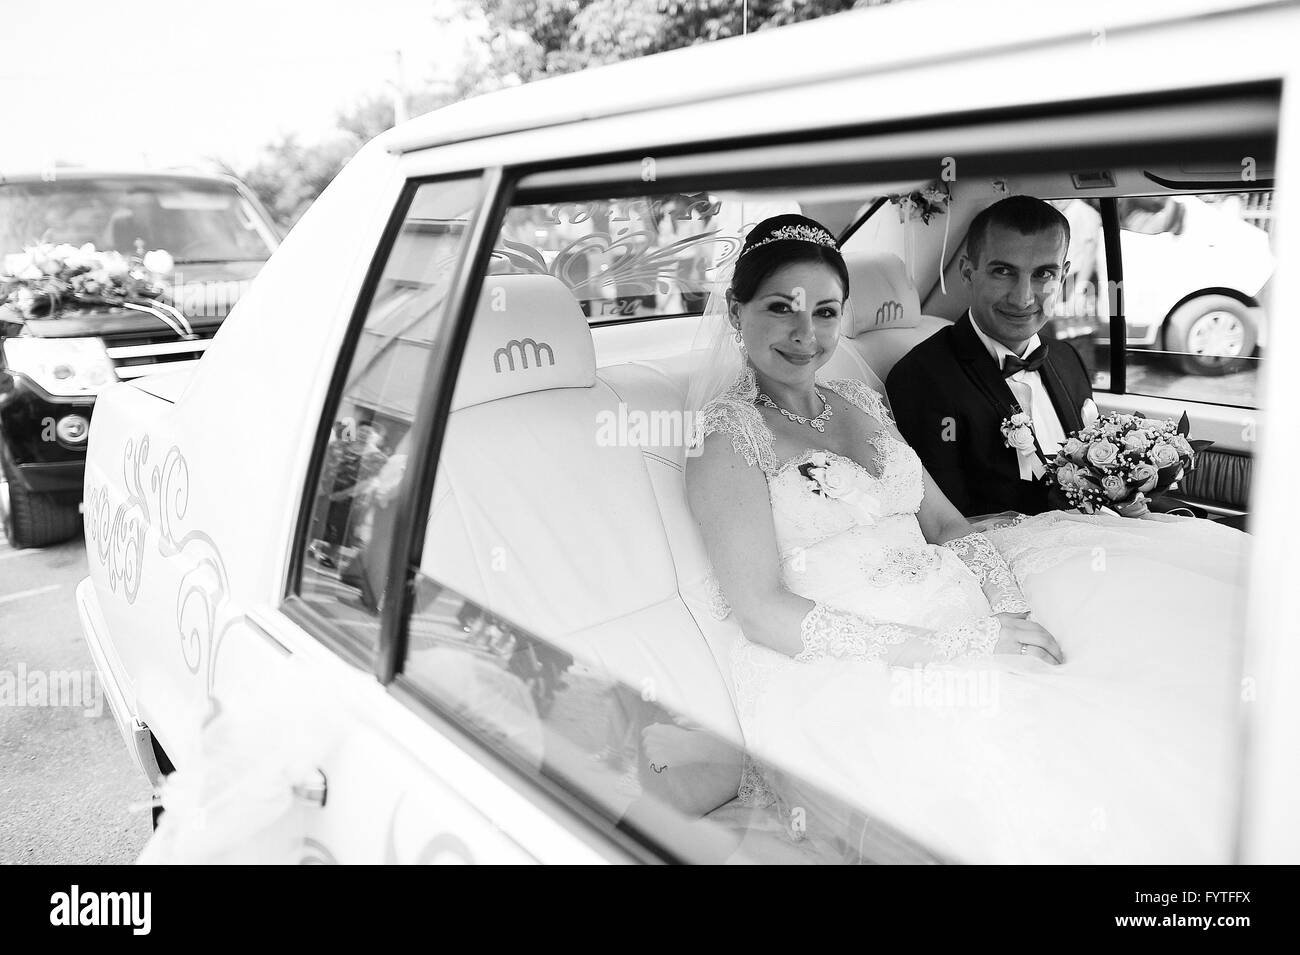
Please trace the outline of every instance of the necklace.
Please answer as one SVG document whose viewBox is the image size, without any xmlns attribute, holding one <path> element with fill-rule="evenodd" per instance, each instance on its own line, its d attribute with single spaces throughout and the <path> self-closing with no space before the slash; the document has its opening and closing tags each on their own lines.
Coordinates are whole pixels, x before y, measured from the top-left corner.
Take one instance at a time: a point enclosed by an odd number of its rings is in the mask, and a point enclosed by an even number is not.
<svg viewBox="0 0 1300 955">
<path fill-rule="evenodd" d="M 788 419 L 797 423 L 809 425 L 818 432 L 824 433 L 826 421 L 833 415 L 833 410 L 829 402 L 819 390 L 814 392 L 822 402 L 824 410 L 814 418 L 810 418 L 795 414 L 779 406 L 765 393 L 759 392 L 756 397 L 763 405 L 777 411 Z"/>
</svg>

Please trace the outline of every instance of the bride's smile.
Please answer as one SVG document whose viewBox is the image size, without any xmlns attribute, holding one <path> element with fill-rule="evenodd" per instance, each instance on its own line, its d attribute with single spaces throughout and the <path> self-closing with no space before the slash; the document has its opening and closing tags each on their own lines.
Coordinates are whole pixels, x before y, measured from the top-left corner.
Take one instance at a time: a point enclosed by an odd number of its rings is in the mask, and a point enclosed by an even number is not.
<svg viewBox="0 0 1300 955">
<path fill-rule="evenodd" d="M 837 341 L 846 289 L 834 269 L 817 261 L 798 261 L 779 267 L 760 282 L 748 300 L 739 299 L 746 289 L 732 295 L 729 304 L 733 328 L 738 328 L 746 352 L 755 369 L 759 387 L 781 407 L 810 419 L 820 414 L 824 408 L 813 387 L 815 373 L 832 357 Z"/>
</svg>

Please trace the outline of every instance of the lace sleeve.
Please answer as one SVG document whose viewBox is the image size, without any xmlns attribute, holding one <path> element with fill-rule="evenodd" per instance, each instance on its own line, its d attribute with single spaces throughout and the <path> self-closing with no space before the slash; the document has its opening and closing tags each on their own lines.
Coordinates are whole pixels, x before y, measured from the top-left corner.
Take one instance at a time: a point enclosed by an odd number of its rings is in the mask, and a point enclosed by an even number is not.
<svg viewBox="0 0 1300 955">
<path fill-rule="evenodd" d="M 804 617 L 801 624 L 801 641 L 804 648 L 793 658 L 802 663 L 830 657 L 892 664 L 900 661 L 907 651 L 908 663 L 929 662 L 947 662 L 957 658 L 991 655 L 1000 635 L 1000 623 L 996 617 L 976 618 L 958 627 L 942 631 L 932 631 L 909 626 L 871 621 L 859 615 L 836 609 L 819 602 Z"/>
<path fill-rule="evenodd" d="M 777 465 L 773 435 L 757 408 L 747 402 L 727 397 L 720 397 L 710 402 L 700 411 L 696 427 L 696 442 L 701 443 L 710 433 L 719 432 L 725 434 L 731 439 L 733 449 L 751 466 L 757 465 L 766 475 L 776 470 Z"/>
<path fill-rule="evenodd" d="M 980 583 L 994 613 L 1022 613 L 1031 610 L 1007 562 L 983 533 L 973 533 L 963 537 L 945 542 L 942 546 L 955 552 Z"/>
<path fill-rule="evenodd" d="M 896 430 L 896 424 L 890 411 L 879 392 L 860 380 L 851 378 L 828 380 L 826 384 L 855 406 L 884 425 Z"/>
</svg>

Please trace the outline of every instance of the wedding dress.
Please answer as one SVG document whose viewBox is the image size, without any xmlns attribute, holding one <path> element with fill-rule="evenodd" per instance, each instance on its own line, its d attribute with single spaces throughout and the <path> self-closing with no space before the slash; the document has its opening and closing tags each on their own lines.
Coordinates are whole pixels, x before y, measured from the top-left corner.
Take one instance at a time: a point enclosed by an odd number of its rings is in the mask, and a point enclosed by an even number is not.
<svg viewBox="0 0 1300 955">
<path fill-rule="evenodd" d="M 1005 558 L 1038 622 L 1056 637 L 1066 658 L 1060 667 L 1020 655 L 961 656 L 912 668 L 822 654 L 798 660 L 741 638 L 732 653 L 732 673 L 747 748 L 760 772 L 741 789 L 752 800 L 771 795 L 800 838 L 843 831 L 843 805 L 902 830 L 942 856 L 961 862 L 1087 862 L 1218 863 L 1230 861 L 1234 796 L 1240 580 L 1246 535 L 1207 521 L 1161 515 L 1148 521 L 1055 512 L 986 532 Z M 766 474 L 785 587 L 835 610 L 941 633 L 965 632 L 992 613 L 986 591 L 953 549 L 927 544 L 916 516 L 923 497 L 922 463 L 896 432 L 880 396 L 858 380 L 824 382 L 883 427 L 870 468 L 843 456 L 811 450 L 778 462 L 772 433 L 750 401 L 754 388 L 752 368 L 729 392 L 703 408 L 703 431 L 729 434 L 735 451 Z M 851 480 L 834 498 L 818 492 L 805 467 L 815 460 L 834 465 Z"/>
</svg>

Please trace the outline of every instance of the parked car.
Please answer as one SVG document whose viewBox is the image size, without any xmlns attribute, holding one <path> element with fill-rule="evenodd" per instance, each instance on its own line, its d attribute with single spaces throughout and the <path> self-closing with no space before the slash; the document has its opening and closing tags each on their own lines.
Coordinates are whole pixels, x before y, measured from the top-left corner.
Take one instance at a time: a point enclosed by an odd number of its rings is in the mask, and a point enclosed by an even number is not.
<svg viewBox="0 0 1300 955">
<path fill-rule="evenodd" d="M 302 218 L 230 316 L 204 360 L 164 379 L 123 380 L 100 393 L 84 479 L 90 573 L 76 591 L 84 633 L 132 761 L 154 783 L 221 765 L 203 784 L 213 810 L 184 851 L 164 815 L 153 855 L 319 862 L 936 861 L 943 855 L 860 805 L 827 799 L 815 821 L 765 808 L 749 784 L 727 654 L 739 626 L 718 612 L 703 545 L 685 502 L 682 404 L 702 282 L 735 253 L 749 225 L 774 212 L 805 208 L 836 222 L 939 176 L 938 157 L 957 155 L 952 237 L 937 216 L 896 254 L 845 241 L 855 324 L 844 326 L 834 375 L 873 379 L 945 319 L 940 262 L 961 221 L 1002 190 L 1090 195 L 1089 170 L 1112 169 L 1122 196 L 1148 165 L 1172 155 L 1217 168 L 1248 150 L 1284 182 L 1300 180 L 1294 112 L 1281 111 L 1300 11 L 1273 3 L 1102 3 L 1009 20 L 934 2 L 852 13 L 499 92 L 404 124 L 364 147 Z M 1261 470 L 1250 509 L 1262 564 L 1249 583 L 1247 649 L 1258 670 L 1224 673 L 1225 696 L 1250 680 L 1282 688 L 1243 708 L 1244 762 L 1221 767 L 1242 798 L 1225 826 L 1242 862 L 1300 857 L 1293 762 L 1300 713 L 1286 689 L 1300 674 L 1287 628 L 1300 561 L 1292 546 L 1293 442 L 1253 443 L 1256 410 L 1123 393 L 1097 392 L 1101 409 L 1191 414 L 1198 436 Z M 1300 376 L 1270 377 L 1272 407 L 1300 407 Z M 657 758 L 668 738 L 699 733 L 686 762 Z M 1270 361 L 1300 363 L 1300 340 L 1280 330 Z M 1279 301 L 1296 300 L 1288 276 L 1295 251 L 1279 258 Z M 1148 51 L 1178 44 L 1178 63 L 1153 72 Z M 654 210 L 688 210 L 666 227 Z M 576 230 L 530 227 L 550 217 Z M 620 220 L 629 200 L 649 213 Z"/>
<path fill-rule="evenodd" d="M 1268 233 L 1244 220 L 1228 203 L 1211 203 L 1196 195 L 1132 197 L 1121 204 L 1120 221 L 1124 267 L 1124 299 L 1128 346 L 1160 349 L 1170 354 L 1177 367 L 1190 374 L 1221 375 L 1241 368 L 1241 360 L 1254 355 L 1264 332 L 1265 315 L 1260 295 L 1275 270 Z"/>
<path fill-rule="evenodd" d="M 278 244 L 278 231 L 261 205 L 245 186 L 231 177 L 185 172 L 107 172 L 57 167 L 51 172 L 0 176 L 0 254 L 16 254 L 31 246 L 92 247 L 131 256 L 140 248 L 167 251 L 176 267 L 162 300 L 175 306 L 181 317 L 125 306 L 64 301 L 35 318 L 0 303 L 0 513 L 8 540 L 16 547 L 44 546 L 77 533 L 87 438 L 97 393 L 114 380 L 142 380 L 189 367 L 205 352 L 217 328 Z"/>
</svg>

